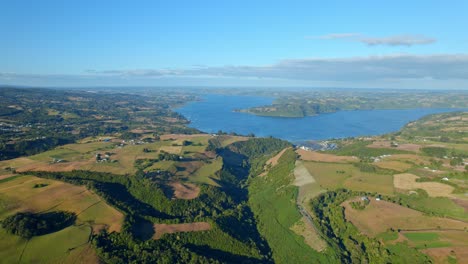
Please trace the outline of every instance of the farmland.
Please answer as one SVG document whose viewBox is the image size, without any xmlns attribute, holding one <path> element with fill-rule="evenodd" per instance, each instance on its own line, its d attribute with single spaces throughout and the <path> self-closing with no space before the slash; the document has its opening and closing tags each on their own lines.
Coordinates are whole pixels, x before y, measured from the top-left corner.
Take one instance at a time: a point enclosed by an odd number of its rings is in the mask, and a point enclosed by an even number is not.
<svg viewBox="0 0 468 264">
<path fill-rule="evenodd" d="M 465 239 L 468 228 L 468 216 L 465 205 L 467 200 L 466 169 L 459 165 L 461 160 L 466 162 L 466 129 L 467 124 L 464 120 L 466 113 L 452 113 L 429 116 L 406 125 L 400 132 L 369 138 L 355 138 L 333 141 L 340 148 L 321 152 L 298 150 L 303 164 L 315 181 L 316 188 L 307 191 L 313 201 L 327 195 L 322 190 L 339 193 L 342 188 L 353 191 L 362 196 L 349 197 L 341 203 L 347 222 L 356 227 L 359 232 L 367 237 L 381 241 L 392 252 L 399 252 L 400 256 L 411 255 L 402 243 L 427 254 L 437 262 L 444 263 L 448 260 L 461 263 L 468 246 Z"/>
<path fill-rule="evenodd" d="M 72 263 L 76 260 L 86 263 L 173 263 L 180 262 L 205 263 L 209 262 L 232 263 L 398 263 L 454 262 L 462 263 L 468 247 L 466 236 L 468 228 L 467 198 L 468 188 L 466 172 L 467 150 L 465 113 L 457 113 L 434 115 L 407 124 L 401 131 L 379 136 L 329 140 L 338 148 L 321 151 L 312 151 L 272 137 L 263 138 L 231 135 L 221 131 L 217 134 L 204 134 L 183 126 L 184 119 L 163 108 L 157 118 L 146 117 L 156 108 L 125 108 L 129 116 L 111 109 L 109 116 L 98 115 L 93 118 L 114 126 L 128 126 L 108 133 L 82 133 L 72 140 L 19 156 L 19 152 L 9 153 L 10 158 L 0 161 L 0 244 L 0 259 L 13 263 L 50 262 Z M 25 233 L 22 227 L 37 215 L 57 214 L 76 215 L 73 222 L 47 233 Z M 47 116 L 75 122 L 81 114 L 48 106 Z M 128 105 L 124 101 L 116 105 Z"/>
</svg>

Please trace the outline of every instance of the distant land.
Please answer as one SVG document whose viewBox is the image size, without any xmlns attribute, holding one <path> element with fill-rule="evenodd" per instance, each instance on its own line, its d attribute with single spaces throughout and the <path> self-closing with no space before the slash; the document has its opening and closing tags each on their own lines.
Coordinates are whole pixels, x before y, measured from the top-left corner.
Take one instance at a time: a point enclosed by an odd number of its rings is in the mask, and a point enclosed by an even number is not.
<svg viewBox="0 0 468 264">
<path fill-rule="evenodd" d="M 448 91 L 426 90 L 393 90 L 389 91 L 385 90 L 377 91 L 370 90 L 366 91 L 362 89 L 358 90 L 348 89 L 343 89 L 338 91 L 330 90 L 332 91 L 323 90 L 294 92 L 290 92 L 283 96 L 277 97 L 275 101 L 270 105 L 260 106 L 243 109 L 237 111 L 263 116 L 286 117 L 298 117 L 311 116 L 326 113 L 331 113 L 343 110 L 360 110 L 383 109 L 401 109 L 424 108 L 462 108 L 467 107 L 468 97 L 468 91 Z"/>
</svg>

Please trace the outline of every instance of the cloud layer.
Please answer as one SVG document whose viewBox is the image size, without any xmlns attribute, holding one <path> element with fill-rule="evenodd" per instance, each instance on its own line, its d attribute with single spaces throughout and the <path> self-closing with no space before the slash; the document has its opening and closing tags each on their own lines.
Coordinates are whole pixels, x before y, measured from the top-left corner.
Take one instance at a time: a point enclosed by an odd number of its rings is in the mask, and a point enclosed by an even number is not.
<svg viewBox="0 0 468 264">
<path fill-rule="evenodd" d="M 46 80 L 50 83 L 58 84 L 77 83 L 96 83 L 109 85 L 125 83 L 129 85 L 134 84 L 151 84 L 164 83 L 169 80 L 177 80 L 177 84 L 188 85 L 208 83 L 212 85 L 219 83 L 229 83 L 235 86 L 236 83 L 269 84 L 292 83 L 324 85 L 330 86 L 339 85 L 349 87 L 401 87 L 418 87 L 423 88 L 428 86 L 447 87 L 462 89 L 468 89 L 468 54 L 415 55 L 402 54 L 398 55 L 343 58 L 313 58 L 284 60 L 271 65 L 255 66 L 195 67 L 190 68 L 168 69 L 162 69 L 96 70 L 89 70 L 82 74 L 45 75 L 31 74 L 0 73 L 0 83 L 20 83 L 25 80 L 32 84 Z"/>
<path fill-rule="evenodd" d="M 381 45 L 396 46 L 405 46 L 422 45 L 435 43 L 437 40 L 434 38 L 427 37 L 422 35 L 397 35 L 385 37 L 372 37 L 368 36 L 358 33 L 334 33 L 315 37 L 309 37 L 307 38 L 324 39 L 324 40 L 341 39 L 363 43 L 372 46 Z"/>
<path fill-rule="evenodd" d="M 202 67 L 187 69 L 170 69 L 124 70 L 98 71 L 88 71 L 88 74 L 127 77 L 149 77 L 178 76 L 224 77 L 290 79 L 324 81 L 348 81 L 398 79 L 438 79 L 442 80 L 455 79 L 468 79 L 468 54 L 458 55 L 401 55 L 322 59 L 318 58 L 284 60 L 272 65 L 260 66 L 235 66 L 213 67 Z"/>
</svg>

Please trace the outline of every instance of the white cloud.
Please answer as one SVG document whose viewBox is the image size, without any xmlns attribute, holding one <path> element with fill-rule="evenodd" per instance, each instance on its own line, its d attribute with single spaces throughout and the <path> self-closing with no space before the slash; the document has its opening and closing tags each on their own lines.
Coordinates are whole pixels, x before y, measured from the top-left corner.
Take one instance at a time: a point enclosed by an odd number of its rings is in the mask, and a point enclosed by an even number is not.
<svg viewBox="0 0 468 264">
<path fill-rule="evenodd" d="M 413 35 L 409 34 L 405 35 L 397 35 L 385 37 L 372 37 L 368 36 L 358 33 L 333 33 L 325 35 L 313 37 L 305 37 L 307 38 L 328 40 L 341 39 L 350 41 L 359 42 L 366 44 L 370 46 L 382 45 L 395 46 L 405 46 L 422 45 L 435 43 L 437 40 L 434 38 L 427 37 L 422 35 Z"/>
<path fill-rule="evenodd" d="M 230 83 L 234 86 L 238 83 L 259 83 L 273 85 L 283 83 L 311 84 L 332 86 L 337 84 L 341 87 L 403 87 L 426 88 L 432 85 L 434 87 L 468 89 L 468 54 L 411 55 L 406 53 L 398 55 L 357 57 L 345 58 L 312 58 L 283 60 L 271 65 L 255 66 L 245 65 L 217 67 L 198 67 L 171 69 L 149 69 L 107 70 L 103 71 L 89 70 L 82 74 L 47 75 L 29 74 L 0 73 L 0 82 L 7 83 L 50 83 L 60 85 L 65 84 L 92 83 L 109 85 L 125 83 L 129 85 L 134 84 L 147 84 L 168 83 L 172 80 L 176 80 L 178 84 L 192 85 L 196 83 L 198 85 L 222 83 Z"/>
<path fill-rule="evenodd" d="M 384 37 L 380 38 L 364 37 L 360 38 L 359 41 L 372 46 L 377 45 L 403 46 L 409 46 L 418 45 L 431 44 L 436 42 L 436 39 L 418 35 L 395 35 L 397 36 Z"/>
<path fill-rule="evenodd" d="M 284 60 L 272 65 L 260 66 L 235 66 L 213 67 L 178 69 L 169 70 L 165 69 L 129 70 L 93 71 L 94 75 L 105 75 L 135 77 L 187 76 L 217 77 L 262 78 L 306 80 L 333 81 L 380 80 L 397 78 L 402 79 L 428 78 L 437 79 L 468 79 L 468 54 L 434 55 L 404 55 L 375 56 L 346 58 L 326 58 L 296 59 Z"/>
</svg>

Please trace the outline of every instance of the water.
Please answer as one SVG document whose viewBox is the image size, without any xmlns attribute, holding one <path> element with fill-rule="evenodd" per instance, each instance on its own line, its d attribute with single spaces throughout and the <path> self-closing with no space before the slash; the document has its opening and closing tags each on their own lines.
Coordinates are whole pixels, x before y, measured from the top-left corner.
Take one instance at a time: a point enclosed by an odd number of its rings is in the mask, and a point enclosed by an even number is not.
<svg viewBox="0 0 468 264">
<path fill-rule="evenodd" d="M 176 110 L 191 121 L 190 126 L 209 133 L 215 133 L 221 130 L 227 132 L 234 132 L 245 135 L 251 133 L 262 137 L 271 136 L 295 142 L 311 140 L 322 140 L 334 138 L 344 138 L 349 137 L 378 135 L 400 130 L 406 123 L 416 120 L 426 115 L 435 113 L 455 111 L 457 109 L 424 109 L 384 110 L 339 111 L 335 113 L 299 118 L 263 117 L 245 113 L 234 112 L 233 109 L 241 109 L 272 104 L 273 98 L 249 96 L 214 95 L 210 94 L 203 96 L 203 101 L 191 102 Z"/>
</svg>

